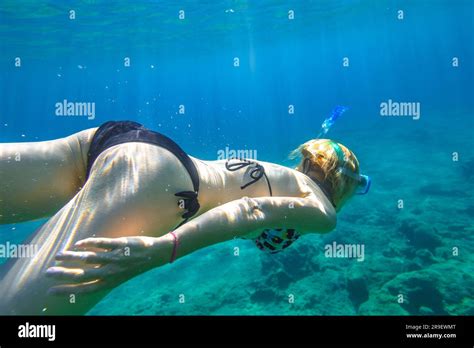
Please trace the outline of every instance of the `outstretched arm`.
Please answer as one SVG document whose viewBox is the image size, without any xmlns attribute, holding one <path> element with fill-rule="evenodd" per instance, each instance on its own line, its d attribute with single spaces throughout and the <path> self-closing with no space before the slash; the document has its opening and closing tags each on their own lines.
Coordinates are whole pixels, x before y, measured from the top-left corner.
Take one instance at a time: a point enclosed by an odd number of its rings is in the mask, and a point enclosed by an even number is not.
<svg viewBox="0 0 474 348">
<path fill-rule="evenodd" d="M 327 210 L 323 203 L 311 198 L 279 197 L 264 197 L 260 198 L 242 198 L 214 208 L 182 226 L 174 232 L 180 242 L 177 251 L 177 257 L 181 257 L 204 247 L 245 235 L 253 231 L 268 228 L 280 228 L 284 227 L 297 229 L 300 233 L 315 231 L 323 233 L 328 232 L 334 228 L 336 223 L 335 211 L 331 208 Z M 168 235 L 164 236 L 170 241 L 174 241 L 173 237 Z"/>
<path fill-rule="evenodd" d="M 158 238 L 142 237 L 128 237 L 112 239 L 104 238 L 91 238 L 76 243 L 79 247 L 108 249 L 106 252 L 76 251 L 68 251 L 58 256 L 58 260 L 81 260 L 87 263 L 101 264 L 103 267 L 92 270 L 85 269 L 83 279 L 77 278 L 72 273 L 68 280 L 68 269 L 52 267 L 48 273 L 55 277 L 76 282 L 100 280 L 90 285 L 84 284 L 80 286 L 81 291 L 87 292 L 100 290 L 109 287 L 113 287 L 149 269 L 169 263 L 175 250 L 177 259 L 204 247 L 229 240 L 235 237 L 243 236 L 253 231 L 265 228 L 287 227 L 296 229 L 301 233 L 313 231 L 324 233 L 334 229 L 336 222 L 335 210 L 311 196 L 306 198 L 280 197 L 244 198 L 230 202 L 215 208 L 199 216 L 170 233 Z M 53 291 L 59 294 L 66 290 L 67 286 L 58 286 Z"/>
</svg>

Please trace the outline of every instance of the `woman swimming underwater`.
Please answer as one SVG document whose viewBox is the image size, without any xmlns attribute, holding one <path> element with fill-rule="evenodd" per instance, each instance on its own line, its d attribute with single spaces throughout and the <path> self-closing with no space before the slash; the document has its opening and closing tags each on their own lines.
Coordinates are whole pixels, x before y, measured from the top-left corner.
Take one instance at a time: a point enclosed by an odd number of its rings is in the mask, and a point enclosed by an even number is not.
<svg viewBox="0 0 474 348">
<path fill-rule="evenodd" d="M 359 164 L 354 154 L 344 146 L 331 140 L 319 139 L 306 142 L 296 150 L 303 158 L 296 170 L 266 162 L 235 159 L 216 161 L 203 161 L 189 156 L 175 143 L 164 135 L 146 129 L 137 122 L 106 122 L 99 128 L 89 129 L 59 140 L 30 143 L 0 143 L 0 224 L 6 224 L 51 217 L 27 242 L 37 246 L 37 253 L 31 258 L 10 259 L 2 268 L 0 276 L 0 314 L 84 314 L 115 287 L 141 273 L 168 263 L 207 246 L 235 238 L 251 239 L 263 251 L 278 252 L 306 233 L 327 233 L 336 226 L 336 214 L 355 193 L 367 193 L 370 183 L 368 177 L 359 174 Z"/>
</svg>

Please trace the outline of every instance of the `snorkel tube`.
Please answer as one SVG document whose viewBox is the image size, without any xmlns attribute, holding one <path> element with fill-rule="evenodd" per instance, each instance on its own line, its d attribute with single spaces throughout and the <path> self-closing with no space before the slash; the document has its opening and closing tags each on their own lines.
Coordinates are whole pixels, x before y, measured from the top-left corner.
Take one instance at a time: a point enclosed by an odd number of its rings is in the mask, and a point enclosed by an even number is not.
<svg viewBox="0 0 474 348">
<path fill-rule="evenodd" d="M 344 175 L 348 176 L 352 178 L 358 182 L 358 189 L 355 193 L 361 195 L 365 194 L 369 191 L 371 184 L 371 179 L 369 176 L 360 174 L 355 174 L 351 172 L 345 168 L 346 159 L 344 154 L 342 150 L 338 144 L 330 140 L 332 147 L 336 153 L 339 159 L 343 164 L 338 170 Z M 332 111 L 330 116 L 324 120 L 321 126 L 321 130 L 317 137 L 318 140 L 323 136 L 327 134 L 330 129 L 335 123 L 338 118 L 346 111 L 350 108 L 343 106 L 336 106 Z"/>
<path fill-rule="evenodd" d="M 334 124 L 339 117 L 346 111 L 350 108 L 343 106 L 336 106 L 331 113 L 331 115 L 323 121 L 320 132 L 316 138 L 320 139 L 323 135 L 327 134 L 330 129 Z"/>
</svg>

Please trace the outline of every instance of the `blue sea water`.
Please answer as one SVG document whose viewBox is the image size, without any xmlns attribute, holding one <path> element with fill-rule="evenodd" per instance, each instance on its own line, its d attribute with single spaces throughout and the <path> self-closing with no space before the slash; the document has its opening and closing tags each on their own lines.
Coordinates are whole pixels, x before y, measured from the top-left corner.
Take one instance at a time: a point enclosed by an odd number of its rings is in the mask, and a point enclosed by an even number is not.
<svg viewBox="0 0 474 348">
<path fill-rule="evenodd" d="M 257 150 L 259 160 L 293 166 L 287 156 L 296 146 L 318 135 L 322 122 L 337 104 L 350 107 L 326 135 L 350 148 L 358 156 L 362 172 L 372 175 L 373 185 L 369 195 L 354 198 L 338 215 L 338 227 L 329 234 L 306 236 L 282 253 L 274 255 L 262 253 L 250 241 L 231 241 L 206 248 L 165 267 L 155 269 L 120 286 L 96 306 L 89 314 L 140 314 L 361 315 L 474 314 L 473 134 L 474 104 L 474 2 L 470 0 L 392 1 L 385 0 L 251 1 L 18 1 L 3 0 L 0 4 L 0 142 L 40 141 L 59 138 L 110 120 L 134 120 L 171 137 L 192 156 L 208 160 L 217 159 L 218 151 L 229 149 Z M 365 260 L 325 257 L 325 246 L 334 242 L 365 245 Z M 95 118 L 56 116 L 56 104 L 64 101 L 96 103 Z M 28 237 L 42 221 L 0 226 L 0 241 L 21 241 Z M 382 116 L 382 104 L 391 102 L 419 105 L 419 115 Z M 240 256 L 234 256 L 234 247 L 240 247 Z M 185 303 L 178 301 L 184 293 Z"/>
</svg>

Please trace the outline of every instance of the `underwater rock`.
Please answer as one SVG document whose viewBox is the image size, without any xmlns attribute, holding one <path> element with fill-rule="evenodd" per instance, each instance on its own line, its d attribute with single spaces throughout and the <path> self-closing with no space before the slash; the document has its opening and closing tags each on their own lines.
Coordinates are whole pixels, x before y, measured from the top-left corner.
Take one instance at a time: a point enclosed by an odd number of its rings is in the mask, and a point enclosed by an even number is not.
<svg viewBox="0 0 474 348">
<path fill-rule="evenodd" d="M 384 288 L 374 299 L 370 298 L 365 302 L 360 305 L 358 312 L 359 315 L 401 315 L 399 316 L 409 315 L 409 313 L 397 303 L 393 296 L 391 295 Z"/>
<path fill-rule="evenodd" d="M 462 256 L 454 256 L 452 247 L 440 247 L 435 249 L 435 257 L 439 259 L 439 258 L 443 259 L 447 260 L 445 259 L 459 258 L 457 257 L 462 258 Z"/>
<path fill-rule="evenodd" d="M 435 231 L 437 230 L 431 229 L 423 224 L 417 224 L 410 221 L 405 220 L 400 224 L 399 230 L 402 234 L 406 236 L 409 241 L 410 245 L 417 249 L 424 249 L 433 250 L 437 247 L 442 246 L 442 241 L 440 237 Z"/>
<path fill-rule="evenodd" d="M 474 177 L 474 158 L 472 158 L 463 163 L 460 168 L 461 168 L 461 174 L 465 179 L 470 180 Z"/>
<path fill-rule="evenodd" d="M 365 267 L 365 271 L 369 278 L 369 286 L 373 286 L 376 283 L 378 288 L 385 283 L 391 280 L 395 275 L 406 272 L 409 269 L 411 261 L 406 259 L 406 257 L 389 257 L 391 258 L 384 257 L 380 254 L 375 254 L 372 262 L 368 263 Z"/>
<path fill-rule="evenodd" d="M 360 304 L 368 300 L 369 296 L 369 293 L 367 284 L 367 280 L 364 276 L 359 274 L 360 275 L 353 275 L 348 277 L 347 282 L 347 289 L 349 293 L 349 298 L 353 304 L 356 310 L 359 308 Z"/>
<path fill-rule="evenodd" d="M 406 251 L 407 247 L 399 244 L 397 240 L 397 242 L 390 242 L 387 247 L 382 251 L 382 255 L 387 258 L 401 257 L 405 258 L 407 250 Z"/>
<path fill-rule="evenodd" d="M 161 302 L 167 303 L 172 301 L 173 300 L 171 295 L 167 294 L 162 294 L 160 298 Z"/>
<path fill-rule="evenodd" d="M 368 216 L 364 216 L 365 218 L 363 221 L 364 224 L 370 223 L 370 224 L 382 227 L 392 227 L 393 225 L 393 212 L 391 209 L 383 208 L 382 207 L 371 213 L 376 216 L 375 217 L 372 222 L 366 217 Z"/>
<path fill-rule="evenodd" d="M 464 238 L 468 232 L 467 230 L 467 226 L 466 225 L 458 224 L 447 225 L 447 230 L 443 235 L 447 237 L 456 238 Z"/>
<path fill-rule="evenodd" d="M 440 237 L 436 233 L 434 230 L 424 229 L 421 228 L 416 231 L 412 237 L 411 242 L 415 247 L 420 248 L 424 248 L 433 250 L 437 247 L 442 245 L 442 241 Z"/>
<path fill-rule="evenodd" d="M 422 260 L 426 262 L 435 262 L 436 260 L 434 258 L 433 254 L 427 249 L 421 249 L 416 252 L 416 256 Z"/>
<path fill-rule="evenodd" d="M 332 285 L 329 280 L 319 274 L 313 277 L 309 277 L 302 281 L 303 284 L 295 284 L 292 290 L 295 294 L 299 294 L 296 298 L 297 302 L 301 301 L 301 304 L 306 313 L 312 315 L 356 315 L 357 313 L 352 303 L 349 299 L 346 287 L 346 281 L 345 276 L 341 277 L 343 281 L 342 287 L 335 292 Z"/>
<path fill-rule="evenodd" d="M 474 311 L 474 276 L 474 266 L 470 263 L 464 263 L 459 261 L 451 260 L 443 263 L 436 263 L 424 269 L 400 274 L 386 283 L 380 288 L 370 288 L 370 299 L 359 306 L 359 314 L 398 315 L 420 315 L 431 309 L 433 315 L 463 315 Z M 403 295 L 403 303 L 398 303 L 400 293 Z"/>
<path fill-rule="evenodd" d="M 432 273 L 414 272 L 413 272 L 403 274 L 387 284 L 387 288 L 392 295 L 396 296 L 399 294 L 404 294 L 405 299 L 401 306 L 407 310 L 411 314 L 418 314 L 420 307 L 427 307 L 431 308 L 434 314 L 446 314 L 442 301 L 442 295 L 435 285 L 436 284 L 436 280 L 432 278 Z"/>
<path fill-rule="evenodd" d="M 316 252 L 315 248 L 305 245 L 300 245 L 299 247 L 292 250 L 289 248 L 283 252 L 272 256 L 277 256 L 281 268 L 290 276 L 295 280 L 298 280 L 306 277 L 312 274 L 315 267 L 319 267 L 316 265 L 312 265 L 312 257 Z"/>
<path fill-rule="evenodd" d="M 448 226 L 448 230 L 451 231 L 457 232 L 461 231 L 463 232 L 465 228 L 465 226 L 461 224 L 453 224 Z"/>
<path fill-rule="evenodd" d="M 326 283 L 326 285 L 327 289 L 332 292 L 340 292 L 341 290 L 346 288 L 346 280 L 344 275 L 340 270 L 328 269 L 323 273 L 322 277 Z"/>
<path fill-rule="evenodd" d="M 467 214 L 467 215 L 472 217 L 473 215 L 474 217 L 474 205 L 470 204 L 472 205 L 467 206 L 464 210 L 465 214 Z"/>
<path fill-rule="evenodd" d="M 272 287 L 283 289 L 285 289 L 295 280 L 283 270 L 278 270 L 278 271 L 271 273 L 266 277 L 265 281 L 265 285 Z"/>
<path fill-rule="evenodd" d="M 436 262 L 436 260 L 432 253 L 427 249 L 421 249 L 416 251 L 416 256 L 414 260 L 414 261 L 422 267 L 425 267 L 432 264 Z"/>
<path fill-rule="evenodd" d="M 343 221 L 349 224 L 357 224 L 359 220 L 365 221 L 366 217 L 365 211 L 364 213 L 360 213 L 353 211 L 349 212 L 348 210 L 344 215 L 341 216 L 341 221 Z"/>
<path fill-rule="evenodd" d="M 251 297 L 249 298 L 253 301 L 258 302 L 273 302 L 277 299 L 276 298 L 275 292 L 269 289 L 265 288 L 262 289 L 258 289 L 252 293 Z"/>
<path fill-rule="evenodd" d="M 419 193 L 423 195 L 434 196 L 439 196 L 451 198 L 454 197 L 467 197 L 468 195 L 467 193 L 461 190 L 455 190 L 444 188 L 443 188 L 441 184 L 437 183 L 431 183 L 433 184 L 428 184 L 423 186 L 419 188 Z"/>
<path fill-rule="evenodd" d="M 383 256 L 389 258 L 395 257 L 399 256 L 395 249 L 394 249 L 389 246 L 389 247 L 383 250 L 382 253 Z"/>
<path fill-rule="evenodd" d="M 421 269 L 424 267 L 419 263 L 421 262 L 416 262 L 416 260 L 408 260 L 405 264 L 405 272 L 406 272 L 416 271 Z"/>
<path fill-rule="evenodd" d="M 419 314 L 422 315 L 433 315 L 434 313 L 432 309 L 428 307 L 423 306 L 419 308 Z"/>
<path fill-rule="evenodd" d="M 271 271 L 276 269 L 280 266 L 278 261 L 273 257 L 269 254 L 264 254 L 262 253 L 260 258 L 261 264 L 261 269 L 263 270 L 267 270 Z"/>
<path fill-rule="evenodd" d="M 296 248 L 296 245 L 294 250 L 297 249 L 298 254 L 305 255 L 315 254 L 316 252 L 316 251 L 315 247 L 307 243 L 300 242 L 300 243 Z"/>
<path fill-rule="evenodd" d="M 463 302 L 463 306 L 460 310 L 458 314 L 459 315 L 473 316 L 474 314 L 474 299 L 465 299 Z"/>
</svg>

